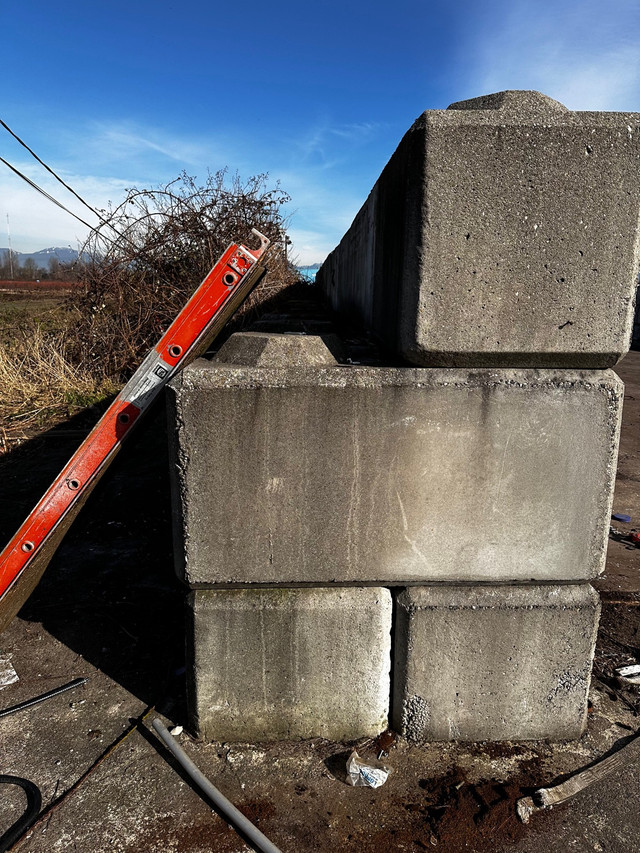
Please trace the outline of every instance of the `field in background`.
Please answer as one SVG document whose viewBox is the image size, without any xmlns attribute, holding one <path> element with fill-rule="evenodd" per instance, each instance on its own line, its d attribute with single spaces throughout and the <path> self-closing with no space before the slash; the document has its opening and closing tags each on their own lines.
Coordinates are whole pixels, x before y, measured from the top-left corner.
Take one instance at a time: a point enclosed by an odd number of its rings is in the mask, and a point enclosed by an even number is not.
<svg viewBox="0 0 640 853">
<path fill-rule="evenodd" d="M 61 293 L 65 291 L 69 292 L 75 286 L 72 282 L 51 280 L 42 281 L 38 280 L 14 280 L 0 279 L 0 293 L 22 293 L 27 292 L 40 293 L 46 296 L 53 292 Z"/>
<path fill-rule="evenodd" d="M 68 355 L 71 317 L 63 305 L 72 285 L 67 282 L 0 282 L 0 453 L 6 452 L 42 430 L 68 418 L 81 409 L 100 401 L 118 390 L 114 383 L 97 379 L 88 372 L 73 364 Z"/>
<path fill-rule="evenodd" d="M 0 321 L 3 331 L 3 341 L 7 335 L 11 336 L 12 328 L 18 325 L 19 321 L 30 318 L 35 319 L 44 319 L 55 309 L 60 307 L 70 288 L 69 284 L 55 283 L 54 287 L 42 286 L 46 283 L 32 282 L 0 281 Z"/>
<path fill-rule="evenodd" d="M 0 455 L 39 433 L 65 421 L 80 411 L 100 403 L 116 394 L 131 371 L 139 363 L 141 347 L 146 353 L 148 346 L 138 330 L 140 309 L 148 327 L 142 330 L 148 336 L 154 330 L 154 344 L 167 318 L 158 317 L 158 306 L 164 305 L 152 288 L 153 282 L 139 283 L 139 299 L 130 304 L 129 283 L 122 284 L 119 295 L 128 295 L 119 313 L 113 307 L 105 312 L 103 300 L 118 304 L 112 297 L 100 292 L 100 299 L 87 298 L 85 288 L 63 281 L 0 281 Z M 236 331 L 251 321 L 255 314 L 282 291 L 300 281 L 299 273 L 285 261 L 282 254 L 271 255 L 268 273 L 236 314 L 233 323 Z M 177 306 L 182 307 L 181 294 L 173 294 Z M 122 362 L 124 352 L 126 357 L 121 365 L 112 355 L 116 353 Z"/>
</svg>

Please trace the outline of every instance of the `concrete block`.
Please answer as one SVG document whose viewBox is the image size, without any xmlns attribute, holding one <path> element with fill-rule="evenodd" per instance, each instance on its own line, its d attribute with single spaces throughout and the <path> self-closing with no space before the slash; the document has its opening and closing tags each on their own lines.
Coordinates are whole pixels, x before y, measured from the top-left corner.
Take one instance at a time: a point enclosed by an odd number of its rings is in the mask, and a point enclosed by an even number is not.
<svg viewBox="0 0 640 853">
<path fill-rule="evenodd" d="M 391 594 L 382 588 L 198 590 L 189 595 L 192 616 L 189 709 L 194 728 L 206 739 L 247 741 L 320 736 L 341 741 L 377 734 L 386 728 L 390 694 Z"/>
<path fill-rule="evenodd" d="M 588 690 L 599 615 L 599 600 L 595 591 L 587 584 L 560 586 L 448 586 L 409 588 L 397 597 L 393 699 L 393 726 L 412 741 L 563 740 L 579 738 L 586 724 Z"/>
<path fill-rule="evenodd" d="M 435 369 L 334 366 L 251 367 L 199 361 L 188 367 L 169 389 L 173 466 L 177 572 L 189 585 L 373 583 L 392 586 L 435 581 L 574 581 L 594 578 L 602 571 L 609 527 L 623 385 L 613 372 Z M 299 336 L 297 346 L 308 345 L 317 356 L 317 341 Z"/>
<path fill-rule="evenodd" d="M 315 278 L 338 310 L 353 317 L 412 363 L 429 366 L 475 366 L 601 368 L 612 366 L 629 348 L 640 244 L 640 113 L 571 112 L 557 102 L 536 92 L 504 92 L 425 112 L 404 137 L 339 246 L 329 256 Z"/>
<path fill-rule="evenodd" d="M 336 365 L 336 359 L 332 352 L 342 353 L 342 346 L 338 337 L 334 333 L 322 336 L 295 334 L 279 334 L 264 332 L 243 332 L 231 336 L 213 359 L 214 363 L 273 368 L 289 368 L 297 366 L 319 366 Z"/>
</svg>

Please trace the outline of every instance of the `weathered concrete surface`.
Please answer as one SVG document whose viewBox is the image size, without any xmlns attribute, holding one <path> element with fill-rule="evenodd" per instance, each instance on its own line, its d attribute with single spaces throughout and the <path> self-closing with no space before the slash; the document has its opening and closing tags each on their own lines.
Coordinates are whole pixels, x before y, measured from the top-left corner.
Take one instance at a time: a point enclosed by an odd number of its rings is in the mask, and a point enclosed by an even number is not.
<svg viewBox="0 0 640 853">
<path fill-rule="evenodd" d="M 479 581 L 565 581 L 595 578 L 603 569 L 616 458 L 622 385 L 612 372 L 595 372 L 336 367 L 256 368 L 198 362 L 186 369 L 169 391 L 174 467 L 177 572 L 189 585 L 224 584 L 376 583 L 402 585 L 436 580 Z M 298 338 L 315 349 L 312 339 Z"/>
<path fill-rule="evenodd" d="M 150 728 L 153 715 L 84 779 L 80 778 L 146 706 L 154 704 L 169 715 L 171 725 L 187 723 L 182 701 L 183 676 L 166 685 L 165 678 L 182 664 L 182 589 L 172 579 L 166 458 L 162 458 L 165 434 L 152 441 L 152 424 L 147 420 L 112 466 L 67 537 L 24 612 L 0 637 L 0 651 L 10 658 L 21 680 L 0 691 L 1 709 L 81 675 L 93 676 L 87 686 L 1 720 L 2 771 L 31 779 L 42 789 L 44 807 L 58 805 L 15 849 L 25 853 L 209 853 L 249 853 L 250 849 L 173 769 Z M 592 678 L 587 732 L 577 741 L 551 745 L 540 742 L 507 744 L 437 743 L 415 746 L 401 739 L 386 759 L 394 772 L 377 792 L 343 784 L 345 759 L 353 745 L 316 740 L 259 744 L 203 743 L 182 732 L 180 743 L 204 774 L 285 853 L 340 850 L 349 853 L 431 849 L 430 834 L 445 853 L 595 853 L 627 853 L 640 849 L 640 766 L 632 763 L 558 808 L 540 813 L 524 828 L 504 797 L 505 788 L 546 786 L 600 758 L 638 729 L 638 716 L 598 678 Z M 0 494 L 5 509 L 0 524 L 6 540 L 83 438 L 65 427 L 0 458 Z M 637 658 L 640 622 L 640 547 L 625 552 L 628 605 L 604 603 L 598 660 L 608 668 L 599 677 L 608 681 L 613 669 Z M 640 392 L 634 391 L 630 373 L 640 370 L 640 353 L 631 352 L 620 367 L 633 397 L 625 405 L 621 459 L 628 491 L 616 509 L 633 515 L 632 529 L 640 524 L 639 428 Z M 0 834 L 24 809 L 24 797 L 9 785 L 0 789 Z M 618 557 L 607 567 L 612 598 L 620 598 L 615 579 Z M 474 810 L 464 811 L 455 797 L 477 797 Z M 495 830 L 490 838 L 478 836 L 487 825 Z M 62 801 L 57 800 L 77 781 L 79 785 Z M 468 781 L 458 792 L 453 785 L 457 779 Z M 458 834 L 456 844 L 444 823 Z"/>
<path fill-rule="evenodd" d="M 302 737 L 325 737 L 339 740 L 376 735 L 385 729 L 389 710 L 392 601 L 389 590 L 378 588 L 320 589 L 278 589 L 254 590 L 199 590 L 190 594 L 192 625 L 189 632 L 189 711 L 194 729 L 207 740 L 265 740 Z"/>
<path fill-rule="evenodd" d="M 505 92 L 425 112 L 404 137 L 339 246 L 329 256 L 316 278 L 337 309 L 356 318 L 394 350 L 415 364 L 439 366 L 578 367 L 611 367 L 629 348 L 638 265 L 640 194 L 640 113 L 573 112 L 537 92 Z"/>
<path fill-rule="evenodd" d="M 588 584 L 559 586 L 444 586 L 409 588 L 397 597 L 396 604 L 393 726 L 411 741 L 432 740 L 488 741 L 548 739 L 552 741 L 579 738 L 586 724 L 588 691 L 600 609 L 598 595 Z"/>
</svg>

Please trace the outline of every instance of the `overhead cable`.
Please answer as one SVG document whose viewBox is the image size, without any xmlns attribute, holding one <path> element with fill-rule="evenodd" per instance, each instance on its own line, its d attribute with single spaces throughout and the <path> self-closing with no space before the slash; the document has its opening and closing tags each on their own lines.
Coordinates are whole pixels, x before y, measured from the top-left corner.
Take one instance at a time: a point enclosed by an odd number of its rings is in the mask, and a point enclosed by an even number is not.
<svg viewBox="0 0 640 853">
<path fill-rule="evenodd" d="M 0 125 L 6 129 L 35 159 L 39 163 L 60 183 L 89 210 L 96 216 L 101 224 L 107 226 L 116 234 L 119 239 L 123 237 L 118 230 L 94 208 L 87 202 L 32 150 L 1 118 Z M 73 216 L 97 234 L 97 230 L 95 226 L 91 226 L 43 190 L 28 178 L 21 174 L 16 168 L 12 166 L 4 159 L 0 158 L 3 162 L 17 174 L 24 179 L 51 201 Z M 101 234 L 99 236 L 106 241 L 115 245 L 114 241 Z"/>
<path fill-rule="evenodd" d="M 71 193 L 86 207 L 104 223 L 105 221 L 94 208 L 90 205 L 51 168 L 0 118 L 0 123 L 31 155 Z"/>
<path fill-rule="evenodd" d="M 0 125 L 6 129 L 46 170 L 89 210 L 97 217 L 101 225 L 107 226 L 116 235 L 119 240 L 123 240 L 134 248 L 138 248 L 132 239 L 121 232 L 108 220 L 101 216 L 99 212 L 89 204 L 32 150 L 1 118 Z M 97 237 L 114 246 L 118 245 L 116 241 L 101 233 L 96 226 L 90 225 L 66 207 L 60 202 L 0 156 L 0 161 L 45 197 L 72 216 L 95 233 Z"/>
<path fill-rule="evenodd" d="M 71 211 L 37 184 L 25 175 L 3 158 L 0 156 L 0 162 L 4 163 L 5 165 L 17 175 L 49 200 L 68 213 L 91 230 L 95 230 L 95 226 L 91 225 Z"/>
</svg>

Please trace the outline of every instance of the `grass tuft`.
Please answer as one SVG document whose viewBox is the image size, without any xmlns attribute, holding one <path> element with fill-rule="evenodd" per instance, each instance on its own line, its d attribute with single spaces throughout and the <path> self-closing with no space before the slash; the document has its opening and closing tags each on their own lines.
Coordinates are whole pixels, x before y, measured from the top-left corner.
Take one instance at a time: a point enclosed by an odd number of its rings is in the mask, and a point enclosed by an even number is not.
<svg viewBox="0 0 640 853">
<path fill-rule="evenodd" d="M 115 382 L 107 377 L 97 377 L 84 367 L 73 364 L 68 354 L 68 331 L 46 329 L 38 319 L 20 326 L 12 340 L 5 337 L 0 343 L 0 452 L 5 452 L 33 435 L 67 419 L 79 411 L 117 393 L 118 387 Z"/>
</svg>

